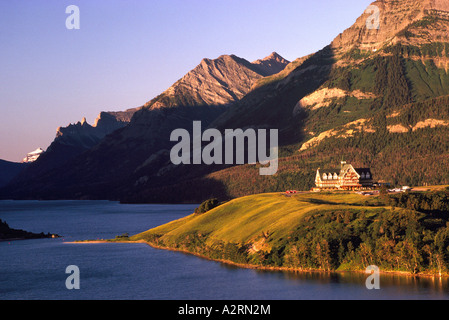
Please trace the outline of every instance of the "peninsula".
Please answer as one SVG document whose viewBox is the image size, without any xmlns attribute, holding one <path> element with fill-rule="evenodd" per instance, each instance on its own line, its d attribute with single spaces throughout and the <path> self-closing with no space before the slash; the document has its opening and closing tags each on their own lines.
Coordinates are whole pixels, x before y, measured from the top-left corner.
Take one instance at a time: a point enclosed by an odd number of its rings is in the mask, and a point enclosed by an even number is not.
<svg viewBox="0 0 449 320">
<path fill-rule="evenodd" d="M 34 233 L 22 230 L 14 229 L 10 228 L 8 224 L 0 219 L 0 241 L 24 240 L 31 239 L 55 238 L 61 237 L 58 235 L 48 233 L 46 234 L 42 232 L 43 233 Z"/>
<path fill-rule="evenodd" d="M 378 196 L 369 196 L 353 192 L 291 193 L 274 193 L 254 195 L 235 199 L 220 205 L 204 213 L 197 213 L 125 239 L 119 238 L 114 241 L 144 242 L 156 248 L 186 252 L 205 258 L 251 268 L 303 271 L 363 271 L 368 265 L 377 265 L 385 272 L 398 272 L 406 274 L 444 276 L 449 275 L 449 261 L 445 252 L 449 236 L 448 217 L 449 193 L 445 188 L 438 190 L 429 190 L 396 194 L 382 193 Z"/>
</svg>

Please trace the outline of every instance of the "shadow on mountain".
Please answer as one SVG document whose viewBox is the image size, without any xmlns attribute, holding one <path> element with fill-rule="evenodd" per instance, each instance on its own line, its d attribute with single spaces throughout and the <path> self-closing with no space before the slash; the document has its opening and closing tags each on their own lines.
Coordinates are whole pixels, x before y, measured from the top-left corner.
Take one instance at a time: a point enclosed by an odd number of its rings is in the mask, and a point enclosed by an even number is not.
<svg viewBox="0 0 449 320">
<path fill-rule="evenodd" d="M 121 198 L 121 203 L 131 203 L 135 204 L 144 203 L 160 203 L 164 204 L 181 203 L 191 203 L 196 204 L 201 203 L 206 199 L 210 199 L 215 198 L 221 201 L 229 200 L 230 198 L 224 185 L 219 181 L 207 178 L 195 178 L 197 179 L 187 180 L 180 182 L 175 185 L 169 185 L 143 189 L 133 194 Z"/>
<path fill-rule="evenodd" d="M 209 127 L 219 129 L 222 133 L 226 129 L 279 129 L 279 146 L 282 152 L 290 147 L 304 140 L 304 123 L 308 115 L 307 110 L 301 109 L 293 116 L 294 109 L 300 99 L 318 89 L 327 79 L 335 61 L 333 52 L 329 46 L 322 50 L 305 61 L 284 77 L 269 79 L 269 82 L 253 90 L 242 99 L 230 106 L 228 110 L 215 120 Z M 208 198 L 217 198 L 222 201 L 235 197 L 253 192 L 263 192 L 278 191 L 284 184 L 278 180 L 283 178 L 279 175 L 261 177 L 256 166 L 250 165 L 186 165 L 174 166 L 167 160 L 157 165 L 158 171 L 156 175 L 144 168 L 137 171 L 143 180 L 138 180 L 132 195 L 120 197 L 123 202 L 157 202 L 172 194 L 178 201 L 185 202 L 193 201 L 198 202 L 203 201 Z M 165 159 L 168 159 L 168 150 L 165 150 Z M 297 152 L 297 148 L 293 147 L 291 153 Z M 234 171 L 232 177 L 228 174 L 230 170 Z M 191 187 L 195 190 L 185 190 Z M 259 185 L 256 189 L 255 184 Z"/>
<path fill-rule="evenodd" d="M 181 128 L 191 132 L 193 121 L 201 121 L 207 125 L 225 110 L 223 106 L 196 106 L 194 107 L 176 107 L 151 110 L 139 110 L 133 119 L 132 124 L 117 130 L 107 136 L 92 148 L 77 155 L 71 154 L 68 160 L 61 159 L 58 167 L 58 159 L 53 159 L 49 164 L 44 158 L 35 162 L 32 167 L 39 169 L 47 163 L 50 170 L 39 170 L 33 171 L 33 176 L 23 174 L 0 191 L 2 198 L 23 199 L 100 199 L 117 200 L 125 193 L 130 185 L 135 185 L 133 172 L 159 151 L 171 148 L 173 144 L 170 140 L 170 135 L 173 130 Z"/>
<path fill-rule="evenodd" d="M 28 165 L 27 163 L 21 163 L 11 162 L 3 160 L 0 160 L 0 187 L 6 186 L 8 184 L 17 176 L 23 171 L 25 170 Z"/>
<path fill-rule="evenodd" d="M 144 109 L 137 111 L 128 125 L 108 135 L 92 148 L 57 166 L 53 165 L 51 170 L 37 173 L 33 176 L 22 175 L 0 191 L 1 198 L 18 199 L 92 199 L 119 200 L 123 202 L 144 203 L 198 203 L 208 198 L 229 199 L 236 192 L 231 192 L 233 188 L 238 189 L 243 185 L 254 183 L 253 179 L 243 178 L 228 182 L 211 178 L 210 174 L 231 168 L 231 165 L 187 165 L 175 166 L 170 161 L 169 150 L 176 144 L 169 139 L 174 129 L 184 129 L 191 133 L 193 121 L 202 121 L 202 128 L 233 129 L 279 129 L 279 148 L 300 143 L 304 138 L 303 130 L 307 112 L 302 109 L 294 115 L 293 111 L 299 100 L 318 89 L 327 79 L 335 61 L 333 51 L 329 46 L 310 57 L 287 73 L 264 78 L 265 82 L 255 88 L 242 99 L 229 106 L 206 106 L 174 107 L 155 109 Z M 253 173 L 258 176 L 258 169 Z M 265 180 L 258 180 L 263 185 Z"/>
</svg>

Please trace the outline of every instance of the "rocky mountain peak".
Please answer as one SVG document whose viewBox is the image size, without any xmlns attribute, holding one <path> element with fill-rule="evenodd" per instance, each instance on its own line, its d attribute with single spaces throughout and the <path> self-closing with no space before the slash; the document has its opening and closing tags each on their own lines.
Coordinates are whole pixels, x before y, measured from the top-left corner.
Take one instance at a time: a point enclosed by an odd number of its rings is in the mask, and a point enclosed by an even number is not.
<svg viewBox="0 0 449 320">
<path fill-rule="evenodd" d="M 414 44 L 423 43 L 427 43 L 433 39 L 439 39 L 443 42 L 449 40 L 448 25 L 449 27 L 449 1 L 445 0 L 379 0 L 372 3 L 353 25 L 334 39 L 331 46 L 339 52 L 345 52 L 354 48 L 371 51 L 376 51 L 384 46 L 399 43 Z"/>
<path fill-rule="evenodd" d="M 90 125 L 87 121 L 85 117 L 80 121 L 75 124 L 70 124 L 65 127 L 61 127 L 57 128 L 56 139 L 54 140 L 65 145 L 80 146 L 86 148 L 92 147 L 94 145 L 105 136 L 110 133 L 125 126 L 130 122 L 133 115 L 139 108 L 131 109 L 121 112 L 101 112 L 96 119 L 93 125 Z"/>
<path fill-rule="evenodd" d="M 235 55 L 222 55 L 215 59 L 204 58 L 199 65 L 189 72 L 159 96 L 149 102 L 145 105 L 148 109 L 153 110 L 177 106 L 191 106 L 206 105 L 210 106 L 227 105 L 240 99 L 248 93 L 256 82 L 263 77 L 275 74 L 283 70 L 289 62 L 276 53 L 272 53 L 270 56 L 252 63 Z"/>
<path fill-rule="evenodd" d="M 261 72 L 267 76 L 273 75 L 278 73 L 285 69 L 285 68 L 290 62 L 275 52 L 273 52 L 268 56 L 262 59 L 257 60 L 251 63 L 261 70 Z"/>
<path fill-rule="evenodd" d="M 288 64 L 289 62 L 276 52 L 272 52 L 270 55 L 262 59 L 260 59 L 252 63 L 256 63 L 260 61 L 275 61 L 283 63 L 287 63 Z"/>
</svg>

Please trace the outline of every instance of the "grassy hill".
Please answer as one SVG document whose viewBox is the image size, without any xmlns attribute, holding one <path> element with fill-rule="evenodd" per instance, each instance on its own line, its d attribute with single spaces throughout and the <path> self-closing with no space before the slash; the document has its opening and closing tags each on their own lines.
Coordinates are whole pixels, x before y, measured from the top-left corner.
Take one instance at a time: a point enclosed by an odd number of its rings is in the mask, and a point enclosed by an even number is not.
<svg viewBox="0 0 449 320">
<path fill-rule="evenodd" d="M 368 266 L 373 264 L 378 266 L 384 271 L 392 271 L 419 274 L 447 274 L 449 269 L 449 193 L 445 191 L 426 192 L 374 197 L 368 197 L 352 193 L 306 193 L 291 195 L 276 193 L 254 195 L 236 199 L 221 205 L 204 214 L 195 214 L 131 237 L 132 241 L 144 241 L 161 248 L 184 251 L 211 259 L 230 262 L 256 268 L 275 268 L 295 270 L 350 271 L 364 270 Z"/>
</svg>

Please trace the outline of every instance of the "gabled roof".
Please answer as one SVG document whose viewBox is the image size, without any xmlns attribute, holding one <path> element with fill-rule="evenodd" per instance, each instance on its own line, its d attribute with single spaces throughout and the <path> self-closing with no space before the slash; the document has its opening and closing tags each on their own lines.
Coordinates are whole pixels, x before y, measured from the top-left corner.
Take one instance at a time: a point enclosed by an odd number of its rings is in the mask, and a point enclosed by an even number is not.
<svg viewBox="0 0 449 320">
<path fill-rule="evenodd" d="M 337 173 L 337 176 L 340 172 L 340 169 L 320 169 L 322 168 L 318 169 L 320 173 L 333 173 L 331 174 Z"/>
<path fill-rule="evenodd" d="M 333 177 L 336 173 L 338 177 L 339 176 L 344 175 L 348 170 L 352 169 L 358 174 L 361 179 L 366 179 L 365 177 L 368 172 L 370 178 L 367 180 L 372 179 L 372 175 L 371 170 L 370 168 L 355 168 L 350 164 L 344 164 L 341 169 L 337 169 L 333 168 L 334 169 L 329 169 L 323 168 L 325 169 L 319 168 L 316 172 L 321 176 L 321 178 L 324 173 L 328 174 L 331 173 Z"/>
<path fill-rule="evenodd" d="M 334 180 L 334 178 L 333 178 L 336 173 L 337 177 L 337 180 L 340 175 L 340 170 L 334 169 L 323 169 L 319 168 L 317 171 L 318 175 L 322 178 L 322 177 L 325 173 L 327 175 L 331 174 L 332 175 L 332 179 L 327 179 L 330 180 Z"/>
<path fill-rule="evenodd" d="M 354 168 L 355 171 L 360 175 L 362 179 L 364 179 L 371 180 L 372 178 L 372 174 L 370 168 Z M 369 178 L 363 178 L 367 174 L 369 173 Z"/>
</svg>

